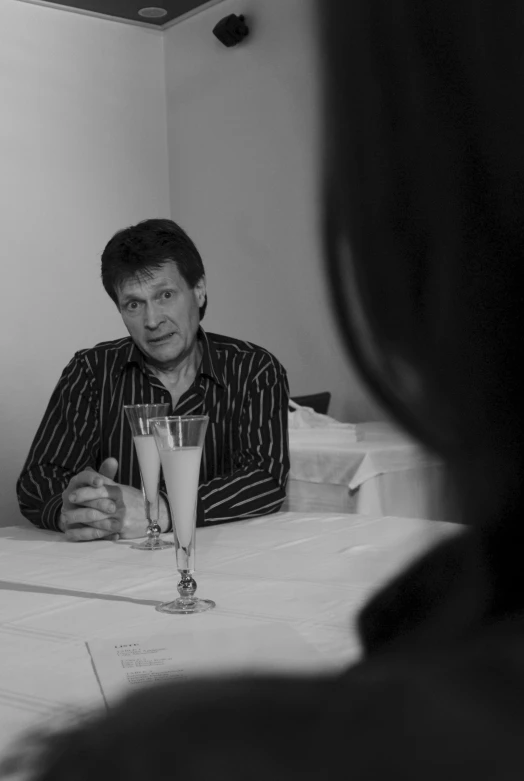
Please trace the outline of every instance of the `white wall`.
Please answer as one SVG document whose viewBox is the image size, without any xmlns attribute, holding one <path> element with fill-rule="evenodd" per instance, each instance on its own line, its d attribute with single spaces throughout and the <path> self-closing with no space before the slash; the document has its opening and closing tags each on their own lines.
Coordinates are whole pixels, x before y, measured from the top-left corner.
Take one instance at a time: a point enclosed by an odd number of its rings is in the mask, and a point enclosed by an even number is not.
<svg viewBox="0 0 524 781">
<path fill-rule="evenodd" d="M 348 364 L 333 325 L 326 292 L 319 235 L 318 153 L 319 149 L 318 75 L 311 0 L 226 0 L 170 28 L 166 33 L 12 0 L 0 0 L 0 207 L 3 251 L 0 350 L 3 371 L 0 386 L 0 526 L 20 520 L 13 486 L 52 390 L 65 364 L 76 350 L 125 333 L 119 317 L 99 282 L 99 259 L 105 243 L 116 230 L 146 217 L 171 215 L 187 229 L 203 253 L 211 298 L 206 328 L 258 342 L 274 352 L 288 369 L 293 395 L 329 389 L 333 394 L 332 413 L 343 419 L 358 420 L 380 417 Z M 228 50 L 212 36 L 212 27 L 223 15 L 244 12 L 253 32 L 242 45 Z"/>
<path fill-rule="evenodd" d="M 208 329 L 251 340 L 271 349 L 287 368 L 293 395 L 328 390 L 333 394 L 331 413 L 338 417 L 355 421 L 379 417 L 347 361 L 333 324 L 326 292 L 319 233 L 319 81 L 311 0 L 227 0 L 171 28 L 165 34 L 172 217 L 187 229 L 201 251 L 207 271 L 210 303 L 204 324 Z M 211 33 L 216 21 L 230 13 L 243 13 L 252 28 L 250 38 L 228 50 Z"/>
<path fill-rule="evenodd" d="M 162 36 L 161 32 L 11 0 L 0 1 L 0 197 L 2 268 L 0 350 L 2 371 L 0 387 L 0 525 L 8 525 L 19 520 L 14 485 L 41 416 L 62 369 L 76 350 L 125 334 L 120 318 L 99 282 L 100 253 L 113 232 L 143 218 L 169 216 L 165 84 Z"/>
</svg>

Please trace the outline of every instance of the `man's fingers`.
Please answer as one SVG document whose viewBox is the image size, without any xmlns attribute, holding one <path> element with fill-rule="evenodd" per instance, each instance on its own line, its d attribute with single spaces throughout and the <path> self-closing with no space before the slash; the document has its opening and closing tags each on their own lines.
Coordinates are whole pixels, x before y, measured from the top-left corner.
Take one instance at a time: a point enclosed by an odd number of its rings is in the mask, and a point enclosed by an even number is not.
<svg viewBox="0 0 524 781">
<path fill-rule="evenodd" d="M 75 490 L 78 487 L 89 486 L 97 488 L 102 486 L 104 483 L 104 478 L 97 472 L 90 468 L 87 469 L 79 473 L 72 478 L 69 484 L 69 491 Z"/>
<path fill-rule="evenodd" d="M 99 473 L 100 475 L 113 481 L 116 475 L 118 468 L 118 461 L 114 458 L 110 457 L 105 459 L 101 465 L 100 464 Z"/>
<path fill-rule="evenodd" d="M 111 513 L 115 511 L 115 503 L 107 486 L 103 486 L 99 488 L 86 487 L 78 488 L 68 494 L 68 498 L 71 503 L 81 506 L 87 506 L 96 508 L 105 512 Z M 105 509 L 110 506 L 113 509 Z"/>
<path fill-rule="evenodd" d="M 112 515 L 116 510 L 116 506 L 114 502 L 110 500 L 103 499 L 93 500 L 95 501 L 82 502 L 82 505 L 95 509 L 107 515 Z"/>
<path fill-rule="evenodd" d="M 111 523 L 112 519 L 108 517 L 107 513 L 90 507 L 79 507 L 74 509 L 68 510 L 62 513 L 65 519 L 65 526 L 67 527 L 77 523 L 91 525 L 95 523 L 106 523 L 107 528 L 111 528 Z"/>
<path fill-rule="evenodd" d="M 116 532 L 120 532 L 123 524 L 122 520 L 118 518 L 109 517 L 105 515 L 99 520 L 95 520 L 89 523 L 91 526 L 105 530 L 109 530 L 114 533 Z"/>
<path fill-rule="evenodd" d="M 115 539 L 119 538 L 122 526 L 122 522 L 114 518 L 108 518 L 105 514 L 101 514 L 94 510 L 88 510 L 84 508 L 63 513 L 64 523 L 63 528 L 68 540 L 79 541 L 107 538 Z M 96 514 L 97 519 L 92 519 L 88 517 Z"/>
<path fill-rule="evenodd" d="M 68 541 L 76 542 L 80 542 L 98 540 L 105 540 L 118 538 L 118 536 L 109 531 L 104 530 L 89 526 L 81 526 L 70 529 L 66 527 L 65 536 Z"/>
<path fill-rule="evenodd" d="M 114 459 L 110 458 L 105 460 L 101 466 L 105 474 L 98 473 L 90 467 L 88 467 L 78 474 L 72 477 L 68 485 L 62 495 L 64 511 L 72 511 L 74 505 L 81 506 L 85 504 L 89 505 L 93 500 L 110 498 L 110 494 L 109 487 L 113 486 L 113 493 L 118 485 L 107 475 L 116 473 L 118 462 Z M 105 512 L 115 512 L 111 509 L 106 509 L 106 505 L 94 505 Z"/>
</svg>

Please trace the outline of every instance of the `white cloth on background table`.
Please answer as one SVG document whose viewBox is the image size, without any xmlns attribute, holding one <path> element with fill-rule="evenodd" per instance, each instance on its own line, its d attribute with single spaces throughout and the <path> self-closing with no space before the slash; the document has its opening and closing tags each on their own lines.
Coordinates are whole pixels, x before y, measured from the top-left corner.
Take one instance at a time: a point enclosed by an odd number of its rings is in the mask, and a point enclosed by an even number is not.
<svg viewBox="0 0 524 781">
<path fill-rule="evenodd" d="M 290 454 L 290 472 L 285 510 L 317 509 L 387 515 L 402 515 L 444 520 L 448 515 L 443 494 L 443 470 L 441 461 L 387 422 L 369 422 L 355 425 L 351 430 L 336 427 L 289 430 Z"/>
<path fill-rule="evenodd" d="M 440 463 L 436 457 L 428 453 L 419 445 L 386 423 L 366 423 L 355 425 L 355 438 L 352 431 L 348 433 L 343 429 L 309 429 L 303 439 L 295 438 L 296 432 L 290 431 L 290 449 L 291 461 L 290 478 L 311 482 L 344 485 L 350 490 L 354 490 L 367 480 L 375 476 L 388 472 L 405 470 Z"/>
</svg>

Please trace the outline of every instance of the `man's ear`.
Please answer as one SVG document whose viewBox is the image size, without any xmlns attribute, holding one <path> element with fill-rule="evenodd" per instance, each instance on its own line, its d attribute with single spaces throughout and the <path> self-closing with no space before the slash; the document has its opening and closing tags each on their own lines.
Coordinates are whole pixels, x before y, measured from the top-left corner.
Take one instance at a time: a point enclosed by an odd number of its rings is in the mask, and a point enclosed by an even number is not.
<svg viewBox="0 0 524 781">
<path fill-rule="evenodd" d="M 206 279 L 204 274 L 198 281 L 194 287 L 194 290 L 197 298 L 198 306 L 200 307 L 204 304 L 206 297 L 207 288 L 206 287 Z"/>
</svg>

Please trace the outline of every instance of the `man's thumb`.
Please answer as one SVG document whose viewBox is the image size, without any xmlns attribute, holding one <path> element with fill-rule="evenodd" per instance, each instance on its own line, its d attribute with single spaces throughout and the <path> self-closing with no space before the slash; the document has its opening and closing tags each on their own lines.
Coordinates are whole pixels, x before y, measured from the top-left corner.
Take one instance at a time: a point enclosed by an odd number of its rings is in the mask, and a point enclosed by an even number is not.
<svg viewBox="0 0 524 781">
<path fill-rule="evenodd" d="M 118 469 L 118 462 L 115 458 L 109 457 L 102 462 L 98 471 L 103 476 L 112 480 L 114 480 L 116 473 Z"/>
</svg>

